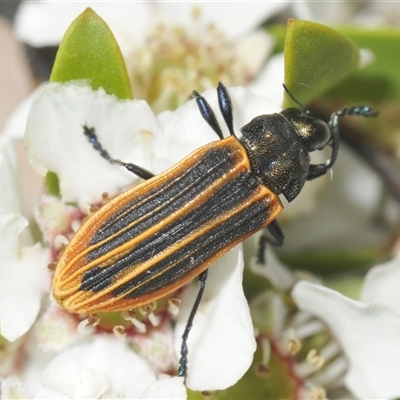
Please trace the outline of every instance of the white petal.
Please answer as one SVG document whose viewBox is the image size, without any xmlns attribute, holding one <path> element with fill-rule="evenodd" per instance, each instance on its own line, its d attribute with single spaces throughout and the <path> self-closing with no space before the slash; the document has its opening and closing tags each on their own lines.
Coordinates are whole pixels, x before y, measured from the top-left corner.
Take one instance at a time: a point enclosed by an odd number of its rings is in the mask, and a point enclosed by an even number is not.
<svg viewBox="0 0 400 400">
<path fill-rule="evenodd" d="M 29 395 L 24 398 L 35 399 L 59 399 L 70 398 L 59 391 L 47 388 L 42 385 L 40 377 L 44 369 L 54 357 L 55 352 L 43 352 L 35 339 L 35 335 L 30 336 L 30 340 L 26 341 L 24 348 L 24 352 L 25 362 L 23 366 L 23 369 L 19 375 L 24 389 L 27 394 Z"/>
<path fill-rule="evenodd" d="M 339 249 L 359 248 L 360 250 L 374 248 L 385 242 L 386 233 L 381 229 L 374 229 L 371 225 L 371 220 L 374 216 L 379 203 L 379 192 L 383 188 L 379 178 L 358 161 L 350 151 L 343 146 L 333 172 L 333 179 L 328 175 L 307 183 L 297 199 L 286 206 L 282 214 L 285 218 L 293 218 L 302 214 L 309 213 L 305 218 L 299 218 L 285 227 L 286 238 L 295 238 L 295 240 L 287 240 L 285 244 L 285 250 L 294 253 L 308 249 L 326 248 L 334 246 Z M 321 151 L 315 155 L 329 157 L 329 150 L 327 152 Z M 325 162 L 322 158 L 319 162 Z M 310 204 L 315 206 L 311 209 Z M 325 228 L 329 225 L 329 229 Z"/>
<path fill-rule="evenodd" d="M 1 399 L 23 399 L 28 397 L 19 378 L 15 376 L 5 377 L 0 379 L 1 391 Z"/>
<path fill-rule="evenodd" d="M 286 291 L 290 289 L 293 285 L 295 281 L 295 278 L 292 272 L 282 263 L 280 261 L 271 248 L 271 246 L 267 246 L 265 257 L 266 262 L 264 266 L 257 263 L 257 262 L 254 256 L 250 261 L 250 266 L 251 270 L 254 274 L 262 276 L 268 279 L 272 284 L 276 288 Z"/>
<path fill-rule="evenodd" d="M 75 343 L 81 339 L 81 336 L 78 331 L 78 324 L 79 322 L 75 315 L 64 311 L 62 308 L 55 304 L 49 304 L 39 317 L 34 326 L 35 338 L 35 345 L 44 352 L 56 352 L 64 349 L 73 343 Z"/>
<path fill-rule="evenodd" d="M 207 2 L 185 1 L 180 3 L 170 2 L 164 2 L 162 10 L 169 18 L 169 21 L 188 27 L 193 23 L 191 16 L 191 12 L 195 7 L 200 9 L 202 21 L 207 24 L 213 24 L 229 39 L 235 39 L 255 29 L 268 18 L 276 14 L 285 8 L 289 2 L 285 1 L 273 2 Z"/>
<path fill-rule="evenodd" d="M 58 355 L 52 360 L 42 373 L 42 382 L 44 386 L 57 390 L 73 398 L 96 398 L 101 396 L 110 397 L 139 398 L 140 395 L 155 378 L 154 374 L 147 364 L 129 348 L 127 344 L 115 338 L 106 336 L 96 336 L 91 342 L 72 347 Z"/>
<path fill-rule="evenodd" d="M 0 209 L 16 212 L 20 213 L 29 219 L 32 218 L 32 204 L 43 193 L 43 179 L 32 167 L 28 160 L 24 147 L 23 139 L 30 105 L 36 91 L 27 98 L 16 108 L 8 119 L 0 138 L 0 181 L 2 184 L 2 189 L 0 192 Z"/>
<path fill-rule="evenodd" d="M 22 212 L 21 189 L 19 186 L 19 174 L 16 157 L 13 147 L 12 141 L 7 136 L 0 136 L 0 180 L 1 184 L 0 197 L 0 209 L 4 212 Z"/>
<path fill-rule="evenodd" d="M 149 385 L 148 387 L 140 397 L 140 399 L 174 399 L 172 400 L 187 399 L 186 388 L 183 382 L 183 378 L 177 377 L 172 377 L 158 380 Z"/>
<path fill-rule="evenodd" d="M 261 96 L 277 105 L 280 109 L 278 111 L 282 109 L 284 94 L 284 90 L 282 85 L 284 82 L 284 56 L 282 52 L 270 58 L 262 71 L 259 72 L 257 76 L 247 87 L 256 95 Z"/>
<path fill-rule="evenodd" d="M 50 285 L 50 274 L 47 268 L 50 259 L 48 251 L 41 248 L 40 244 L 30 247 L 21 249 L 19 241 L 19 235 L 28 224 L 27 220 L 18 214 L 7 214 L 0 212 L 0 262 L 0 317 L 1 335 L 10 341 L 14 341 L 29 330 L 38 315 L 43 294 L 49 291 Z"/>
<path fill-rule="evenodd" d="M 82 204 L 92 203 L 100 198 L 103 191 L 113 196 L 137 178 L 122 167 L 110 164 L 95 151 L 83 133 L 83 125 L 94 127 L 103 146 L 113 157 L 128 162 L 133 162 L 146 168 L 150 168 L 150 153 L 152 136 L 158 134 L 158 127 L 154 116 L 146 102 L 140 101 L 119 100 L 114 96 L 106 94 L 102 89 L 94 91 L 84 82 L 73 82 L 66 84 L 53 83 L 46 86 L 33 101 L 27 125 L 26 136 L 26 145 L 28 156 L 36 170 L 43 175 L 48 171 L 54 172 L 59 176 L 61 193 L 64 201 L 78 201 Z"/>
<path fill-rule="evenodd" d="M 154 145 L 154 168 L 156 172 L 162 171 L 174 164 L 201 146 L 215 140 L 219 140 L 217 135 L 205 121 L 202 117 L 195 101 L 191 100 L 186 103 L 174 111 L 165 111 L 158 116 L 158 120 L 164 135 L 155 138 Z M 263 114 L 269 114 L 280 110 L 280 104 L 266 100 L 266 99 L 255 95 L 243 87 L 227 88 L 232 101 L 235 133 L 236 131 L 240 136 L 239 129 L 256 116 Z M 219 109 L 216 89 L 209 89 L 202 94 L 214 111 L 220 126 L 225 136 L 230 135 Z"/>
<path fill-rule="evenodd" d="M 50 2 L 44 1 L 37 1 L 33 2 L 22 2 L 15 17 L 15 28 L 18 38 L 22 41 L 36 47 L 51 46 L 57 46 L 60 42 L 69 26 L 87 7 L 91 7 L 100 17 L 104 19 L 116 38 L 124 54 L 129 54 L 133 46 L 138 45 L 142 43 L 149 28 L 152 24 L 154 12 L 150 2 L 98 2 L 80 1 L 74 2 L 54 1 Z"/>
<path fill-rule="evenodd" d="M 400 251 L 392 260 L 384 264 L 376 266 L 369 271 L 365 278 L 361 296 L 362 300 L 367 303 L 378 303 L 387 305 L 393 308 L 395 311 L 400 313 L 400 292 L 399 288 L 400 282 Z"/>
<path fill-rule="evenodd" d="M 302 281 L 293 288 L 292 295 L 300 309 L 309 312 L 322 320 L 326 323 L 341 346 L 349 363 L 349 367 L 345 379 L 346 386 L 357 398 L 366 399 L 396 398 L 400 396 L 400 386 L 398 376 L 396 372 L 400 370 L 400 314 L 385 306 L 376 304 L 369 305 L 349 299 L 339 293 L 321 286 Z"/>
<path fill-rule="evenodd" d="M 292 6 L 294 14 L 296 18 L 308 20 L 326 24 L 328 25 L 339 24 L 349 20 L 354 12 L 357 5 L 352 2 L 347 2 L 323 1 L 319 2 L 313 1 L 294 1 Z"/>
<path fill-rule="evenodd" d="M 241 246 L 237 246 L 218 261 L 210 268 L 205 293 L 195 318 L 188 342 L 189 353 L 188 358 L 188 375 L 186 383 L 188 387 L 194 390 L 216 390 L 226 388 L 236 383 L 250 367 L 256 347 L 253 328 L 248 305 L 242 288 L 243 258 Z M 198 290 L 198 285 L 191 285 L 184 294 L 182 301 L 176 329 L 175 346 L 179 358 L 181 342 L 181 337 Z"/>
<path fill-rule="evenodd" d="M 26 123 L 31 105 L 34 98 L 37 94 L 44 87 L 44 83 L 36 89 L 18 105 L 8 119 L 5 125 L 3 130 L 3 134 L 9 136 L 14 139 L 23 139 L 26 127 Z"/>
<path fill-rule="evenodd" d="M 265 30 L 258 30 L 248 35 L 238 42 L 235 48 L 235 53 L 240 60 L 245 64 L 247 73 L 254 77 L 259 71 L 262 66 L 273 49 L 275 41 L 272 36 L 268 34 Z"/>
<path fill-rule="evenodd" d="M 1 89 L 0 96 L 0 130 L 3 129 L 6 120 L 13 111 L 18 105 L 30 92 L 35 84 L 34 80 L 25 49 L 17 39 L 15 35 L 13 24 L 9 20 L 2 18 L 0 26 L 1 60 L 0 85 Z M 15 4 L 16 7 L 12 10 L 17 10 L 19 4 Z M 1 10 L 2 17 L 6 16 Z"/>
<path fill-rule="evenodd" d="M 89 6 L 106 21 L 115 36 L 124 54 L 128 54 L 133 47 L 143 43 L 145 37 L 156 21 L 161 20 L 171 25 L 182 25 L 187 28 L 191 28 L 193 24 L 192 12 L 193 8 L 200 8 L 202 15 L 202 20 L 206 24 L 212 23 L 230 39 L 237 38 L 255 29 L 259 24 L 287 7 L 288 1 L 274 2 L 221 3 L 215 2 L 198 3 L 189 1 L 177 3 L 169 2 L 120 2 L 116 3 L 83 1 L 66 3 L 57 1 L 49 2 L 35 1 L 37 2 L 23 2 L 20 6 L 15 19 L 16 32 L 19 39 L 34 46 L 41 47 L 59 44 L 66 30 L 75 18 Z"/>
</svg>

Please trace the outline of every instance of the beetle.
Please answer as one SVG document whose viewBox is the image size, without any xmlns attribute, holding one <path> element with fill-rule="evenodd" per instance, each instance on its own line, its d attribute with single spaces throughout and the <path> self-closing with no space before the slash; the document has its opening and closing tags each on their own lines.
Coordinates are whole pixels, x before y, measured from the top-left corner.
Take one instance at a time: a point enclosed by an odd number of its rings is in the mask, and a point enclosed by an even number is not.
<svg viewBox="0 0 400 400">
<path fill-rule="evenodd" d="M 200 288 L 183 334 L 178 374 L 187 377 L 187 339 L 205 287 L 208 267 L 233 247 L 258 231 L 267 228 L 271 235 L 262 234 L 260 244 L 262 249 L 267 241 L 277 245 L 283 245 L 284 237 L 276 219 L 283 207 L 279 198 L 281 194 L 290 202 L 296 198 L 306 182 L 326 174 L 336 162 L 339 148 L 339 118 L 348 115 L 374 116 L 374 112 L 367 106 L 344 108 L 334 113 L 328 123 L 311 116 L 305 108 L 289 108 L 274 114 L 257 116 L 241 128 L 241 137 L 234 134 L 232 105 L 227 89 L 220 83 L 217 89 L 219 107 L 230 134 L 225 139 L 212 109 L 203 96 L 194 91 L 195 100 L 203 118 L 220 139 L 198 149 L 164 172 L 156 176 L 137 165 L 112 158 L 98 141 L 94 128 L 84 126 L 84 133 L 97 151 L 110 162 L 121 165 L 143 179 L 142 183 L 115 197 L 88 218 L 73 237 L 58 261 L 53 280 L 53 295 L 57 302 L 70 312 L 88 314 L 103 312 L 131 310 L 172 293 L 199 275 Z M 326 164 L 311 164 L 309 153 L 327 146 L 332 145 L 332 155 Z M 297 104 L 301 105 L 293 96 L 285 86 L 287 92 Z"/>
</svg>

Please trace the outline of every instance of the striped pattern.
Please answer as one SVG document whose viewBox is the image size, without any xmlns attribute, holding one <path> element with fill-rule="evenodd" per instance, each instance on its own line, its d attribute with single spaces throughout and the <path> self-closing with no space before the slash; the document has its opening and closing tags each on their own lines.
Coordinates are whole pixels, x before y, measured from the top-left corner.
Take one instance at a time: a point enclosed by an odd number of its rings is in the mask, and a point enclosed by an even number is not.
<svg viewBox="0 0 400 400">
<path fill-rule="evenodd" d="M 84 313 L 127 310 L 146 304 L 176 290 L 199 274 L 235 245 L 262 228 L 275 218 L 282 208 L 279 198 L 260 183 L 258 178 L 253 174 L 245 150 L 234 136 L 202 147 L 167 171 L 118 196 L 89 218 L 74 237 L 58 263 L 54 279 L 54 297 L 65 308 L 73 312 Z"/>
</svg>

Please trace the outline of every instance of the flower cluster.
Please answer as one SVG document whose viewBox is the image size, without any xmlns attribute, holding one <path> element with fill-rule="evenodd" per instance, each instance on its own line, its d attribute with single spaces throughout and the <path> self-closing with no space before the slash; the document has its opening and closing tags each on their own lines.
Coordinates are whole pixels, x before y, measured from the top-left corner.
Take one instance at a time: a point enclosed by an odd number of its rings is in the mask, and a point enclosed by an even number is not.
<svg viewBox="0 0 400 400">
<path fill-rule="evenodd" d="M 327 398 L 395 398 L 400 396 L 400 386 L 395 373 L 400 367 L 400 315 L 397 285 L 400 268 L 399 254 L 386 264 L 376 266 L 367 273 L 360 294 L 352 299 L 328 287 L 312 274 L 286 267 L 268 247 L 263 257 L 258 257 L 254 238 L 230 251 L 210 268 L 206 289 L 189 336 L 188 374 L 186 380 L 176 375 L 183 333 L 198 290 L 196 279 L 166 299 L 131 312 L 102 314 L 94 316 L 69 314 L 52 299 L 52 270 L 65 246 L 87 217 L 111 198 L 141 182 L 138 177 L 101 157 L 82 132 L 84 126 L 93 127 L 102 145 L 112 157 L 137 164 L 157 174 L 178 162 L 193 151 L 218 138 L 201 117 L 195 100 L 187 100 L 189 88 L 199 90 L 215 111 L 219 108 L 214 87 L 219 79 L 227 84 L 233 103 L 235 132 L 257 115 L 280 112 L 282 104 L 283 59 L 281 54 L 267 58 L 272 46 L 272 37 L 259 31 L 238 40 L 267 17 L 291 6 L 300 15 L 316 12 L 313 5 L 280 3 L 255 6 L 231 4 L 230 16 L 216 22 L 216 6 L 204 7 L 202 19 L 214 21 L 214 26 L 204 26 L 196 8 L 191 14 L 187 10 L 188 4 L 169 8 L 160 3 L 135 3 L 137 24 L 132 24 L 131 3 L 121 3 L 118 14 L 110 13 L 107 21 L 116 35 L 126 59 L 134 93 L 145 100 L 121 100 L 101 89 L 94 90 L 86 80 L 45 84 L 14 114 L 0 139 L 0 304 L 0 381 L 2 398 L 188 398 L 187 388 L 198 391 L 210 398 L 224 389 L 222 396 L 250 398 L 281 398 L 321 400 Z M 46 16 L 57 11 L 56 3 L 26 2 L 18 14 L 16 29 L 20 36 L 35 45 L 58 44 L 66 28 L 61 22 L 46 29 L 46 34 L 31 37 L 32 23 L 49 24 L 55 22 Z M 11 131 L 24 125 L 26 154 L 33 167 L 45 180 L 45 191 L 28 211 L 24 206 L 21 176 L 14 147 L 22 135 Z M 325 190 L 328 179 L 308 186 L 312 190 L 301 195 L 297 207 L 287 210 L 290 217 L 307 214 L 315 203 L 317 193 Z M 170 29 L 164 21 L 171 16 L 180 23 L 190 14 L 187 32 L 182 28 Z M 79 14 L 73 4 L 65 4 L 63 16 L 69 22 Z M 107 16 L 111 3 L 94 3 L 93 8 Z M 156 15 L 158 22 L 146 40 L 144 34 L 153 23 Z M 221 113 L 216 112 L 222 130 L 228 135 Z M 349 184 L 350 174 L 335 180 Z M 215 26 L 224 29 L 225 22 L 227 39 Z M 324 236 L 323 228 L 315 234 Z M 129 21 L 122 24 L 121 16 Z"/>
</svg>

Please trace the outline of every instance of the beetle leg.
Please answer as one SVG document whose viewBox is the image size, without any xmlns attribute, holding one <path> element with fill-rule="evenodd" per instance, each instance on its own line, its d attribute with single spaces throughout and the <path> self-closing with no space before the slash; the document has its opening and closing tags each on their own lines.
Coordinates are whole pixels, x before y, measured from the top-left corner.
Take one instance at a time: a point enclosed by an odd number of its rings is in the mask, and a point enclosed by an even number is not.
<svg viewBox="0 0 400 400">
<path fill-rule="evenodd" d="M 256 258 L 257 258 L 257 263 L 261 264 L 265 264 L 265 252 L 267 244 L 270 244 L 277 247 L 281 247 L 284 242 L 284 235 L 281 228 L 279 224 L 275 219 L 265 228 L 269 231 L 270 235 L 271 236 L 267 236 L 264 229 L 260 237 L 258 247 Z"/>
<path fill-rule="evenodd" d="M 189 316 L 184 332 L 182 336 L 181 353 L 181 357 L 179 361 L 178 376 L 184 377 L 185 381 L 187 374 L 187 366 L 188 362 L 187 358 L 188 352 L 187 340 L 188 340 L 189 333 L 193 325 L 193 321 L 199 306 L 201 300 L 204 293 L 208 272 L 208 270 L 204 270 L 199 276 L 200 288 Z"/>
<path fill-rule="evenodd" d="M 154 174 L 147 170 L 135 164 L 131 163 L 127 163 L 122 161 L 118 159 L 113 159 L 109 154 L 102 146 L 98 140 L 94 127 L 90 128 L 85 125 L 83 126 L 84 132 L 88 139 L 95 149 L 99 152 L 101 156 L 107 160 L 112 164 L 117 164 L 122 166 L 139 177 L 145 180 L 152 178 Z"/>
<path fill-rule="evenodd" d="M 308 181 L 311 180 L 318 178 L 326 174 L 329 168 L 330 167 L 326 164 L 318 164 L 314 165 L 310 165 L 309 169 L 309 173 L 307 179 Z"/>
<path fill-rule="evenodd" d="M 331 131 L 331 135 L 332 153 L 329 163 L 327 165 L 327 169 L 330 169 L 336 161 L 339 150 L 339 118 L 345 116 L 358 115 L 366 117 L 375 117 L 378 113 L 372 110 L 372 108 L 368 106 L 355 106 L 351 107 L 345 107 L 338 111 L 332 114 L 329 122 L 329 126 Z"/>
<path fill-rule="evenodd" d="M 345 116 L 356 115 L 360 115 L 366 117 L 375 117 L 377 114 L 377 112 L 373 111 L 371 107 L 367 106 L 356 106 L 352 107 L 346 107 L 332 114 L 331 118 L 329 122 L 329 126 L 331 133 L 331 137 L 330 141 L 332 148 L 332 153 L 329 162 L 325 164 L 310 165 L 309 173 L 307 179 L 308 180 L 312 180 L 326 174 L 329 169 L 333 167 L 333 166 L 336 161 L 339 151 L 339 144 L 340 140 L 339 129 L 339 118 Z"/>
<path fill-rule="evenodd" d="M 281 247 L 283 245 L 284 241 L 284 235 L 278 221 L 274 220 L 267 226 L 268 231 L 269 231 L 273 238 L 273 240 L 267 237 L 267 239 L 269 239 L 270 244 L 271 244 L 277 247 Z"/>
</svg>

